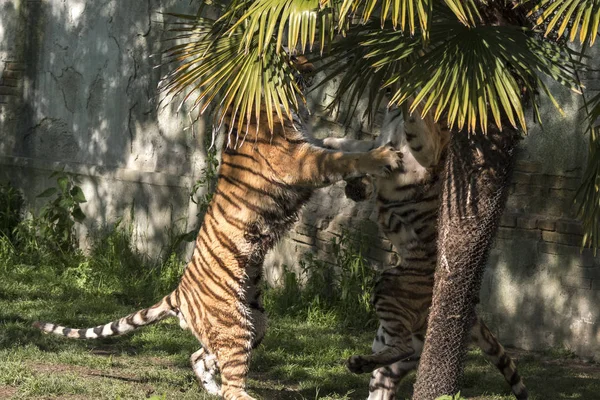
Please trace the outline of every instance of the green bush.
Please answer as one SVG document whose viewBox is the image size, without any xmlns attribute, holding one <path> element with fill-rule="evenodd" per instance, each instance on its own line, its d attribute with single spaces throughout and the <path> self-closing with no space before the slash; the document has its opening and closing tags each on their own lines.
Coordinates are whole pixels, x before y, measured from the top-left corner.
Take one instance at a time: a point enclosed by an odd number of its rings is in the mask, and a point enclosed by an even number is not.
<svg viewBox="0 0 600 400">
<path fill-rule="evenodd" d="M 67 269 L 64 273 L 83 287 L 94 288 L 98 291 L 121 299 L 124 304 L 144 304 L 155 300 L 167 294 L 175 288 L 182 273 L 185 264 L 176 252 L 168 253 L 163 257 L 152 258 L 140 252 L 135 245 L 135 234 L 132 226 L 118 221 L 113 227 L 100 229 L 90 236 L 91 247 L 89 256 L 82 262 Z"/>
<path fill-rule="evenodd" d="M 0 204 L 2 208 L 0 215 L 0 268 L 5 271 L 20 266 L 34 273 L 47 267 L 60 276 L 65 285 L 83 292 L 111 295 L 128 304 L 147 304 L 167 294 L 175 288 L 185 265 L 177 253 L 181 235 L 175 234 L 173 227 L 169 231 L 169 237 L 177 241 L 166 245 L 161 256 L 151 258 L 141 253 L 135 246 L 135 236 L 132 226 L 119 221 L 110 228 L 106 227 L 91 232 L 89 237 L 90 249 L 86 256 L 77 246 L 75 226 L 84 220 L 85 216 L 80 206 L 86 199 L 75 177 L 63 172 L 56 172 L 50 176 L 56 179 L 56 185 L 43 191 L 37 198 L 46 200 L 37 215 L 29 212 L 29 218 L 21 219 L 22 197 L 14 188 L 5 185 L 0 188 Z"/>
<path fill-rule="evenodd" d="M 24 200 L 22 193 L 16 189 L 9 183 L 5 184 L 0 184 L 0 236 L 4 236 L 13 241 L 14 230 L 21 221 L 23 216 Z"/>
<path fill-rule="evenodd" d="M 41 261 L 50 262 L 50 259 L 58 259 L 58 264 L 65 264 L 68 258 L 81 256 L 77 246 L 77 239 L 75 231 L 75 225 L 85 220 L 85 216 L 79 205 L 86 201 L 83 192 L 74 176 L 61 171 L 53 173 L 50 177 L 56 179 L 56 186 L 49 187 L 36 197 L 47 200 L 37 215 L 30 212 L 28 218 L 21 219 L 12 230 L 11 241 L 24 262 L 35 264 Z"/>
<path fill-rule="evenodd" d="M 310 252 L 300 261 L 301 269 L 301 276 L 284 268 L 282 287 L 267 289 L 265 296 L 265 307 L 272 314 L 303 316 L 310 321 L 317 321 L 325 319 L 334 319 L 343 326 L 360 328 L 376 325 L 376 320 L 370 300 L 376 277 L 376 273 L 364 256 L 368 246 L 366 238 L 359 233 L 345 230 L 340 237 L 332 240 L 332 263 L 320 260 Z"/>
<path fill-rule="evenodd" d="M 87 201 L 77 179 L 74 175 L 59 171 L 50 175 L 50 178 L 56 178 L 57 187 L 50 187 L 36 197 L 41 198 L 51 198 L 40 210 L 38 218 L 38 224 L 39 234 L 62 251 L 66 251 L 73 250 L 76 246 L 76 237 L 74 228 L 76 223 L 81 223 L 86 217 L 79 205 Z"/>
</svg>

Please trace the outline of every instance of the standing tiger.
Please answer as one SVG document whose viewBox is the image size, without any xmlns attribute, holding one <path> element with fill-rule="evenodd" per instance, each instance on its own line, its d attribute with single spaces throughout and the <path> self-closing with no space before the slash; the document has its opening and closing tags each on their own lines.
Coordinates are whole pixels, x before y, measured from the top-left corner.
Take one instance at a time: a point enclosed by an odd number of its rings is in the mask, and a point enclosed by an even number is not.
<svg viewBox="0 0 600 400">
<path fill-rule="evenodd" d="M 367 177 L 350 180 L 346 187 L 346 195 L 356 201 L 366 200 L 375 189 L 379 225 L 393 245 L 399 256 L 399 263 L 383 271 L 374 289 L 373 303 L 380 324 L 372 348 L 372 355 L 356 355 L 349 358 L 347 365 L 352 372 L 361 373 L 373 371 L 369 386 L 369 400 L 391 400 L 396 398 L 397 385 L 407 373 L 416 368 L 422 348 L 427 325 L 428 311 L 431 304 L 437 256 L 437 221 L 445 152 L 450 133 L 438 124 L 428 115 L 423 119 L 418 108 L 411 116 L 406 111 L 403 123 L 394 121 L 399 118 L 398 113 L 388 113 L 382 133 L 376 142 L 330 138 L 324 139 L 324 145 L 329 148 L 350 151 L 370 151 L 378 142 L 389 143 L 403 154 L 403 166 L 389 176 L 376 178 L 374 183 Z M 471 332 L 472 338 L 490 361 L 494 363 L 504 376 L 517 399 L 527 399 L 527 391 L 517 371 L 514 363 L 482 320 L 476 317 Z"/>
<path fill-rule="evenodd" d="M 72 338 L 93 339 L 123 334 L 171 316 L 179 317 L 182 328 L 189 328 L 201 343 L 203 347 L 191 356 L 192 367 L 200 383 L 210 394 L 220 394 L 227 400 L 253 400 L 245 389 L 251 350 L 261 342 L 266 332 L 266 318 L 262 304 L 260 287 L 264 257 L 277 241 L 293 224 L 302 205 L 308 201 L 315 188 L 365 174 L 384 176 L 401 165 L 401 154 L 386 146 L 359 153 L 330 150 L 312 144 L 301 121 L 280 120 L 274 112 L 274 132 L 250 122 L 245 132 L 232 131 L 231 143 L 243 142 L 247 134 L 248 140 L 240 147 L 224 145 L 216 189 L 205 216 L 195 244 L 195 249 L 177 288 L 154 306 L 136 312 L 113 322 L 87 329 L 72 329 L 49 323 L 37 322 L 33 325 L 44 331 Z M 221 376 L 221 387 L 214 378 L 218 370 Z M 267 120 L 264 109 L 260 119 Z"/>
</svg>

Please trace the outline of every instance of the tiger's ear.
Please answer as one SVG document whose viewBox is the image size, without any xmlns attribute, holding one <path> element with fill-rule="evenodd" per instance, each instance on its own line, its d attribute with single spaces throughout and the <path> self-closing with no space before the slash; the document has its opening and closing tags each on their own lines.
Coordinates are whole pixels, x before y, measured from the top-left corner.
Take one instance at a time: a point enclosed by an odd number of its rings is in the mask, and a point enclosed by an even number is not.
<svg viewBox="0 0 600 400">
<path fill-rule="evenodd" d="M 316 69 L 314 65 L 308 61 L 306 57 L 302 55 L 290 55 L 290 59 L 292 62 L 293 66 L 296 70 L 295 77 L 297 85 L 298 84 L 302 91 L 311 86 L 313 82 L 313 75 Z"/>
<path fill-rule="evenodd" d="M 295 56 L 291 56 L 291 59 L 294 64 L 295 68 L 301 73 L 313 73 L 316 69 L 314 65 L 303 55 L 299 55 Z"/>
</svg>

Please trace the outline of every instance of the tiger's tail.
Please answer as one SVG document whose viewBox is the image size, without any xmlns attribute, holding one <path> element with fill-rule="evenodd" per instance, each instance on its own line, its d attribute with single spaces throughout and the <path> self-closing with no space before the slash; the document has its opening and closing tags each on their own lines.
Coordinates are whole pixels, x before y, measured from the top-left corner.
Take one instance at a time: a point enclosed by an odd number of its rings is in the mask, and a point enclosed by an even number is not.
<svg viewBox="0 0 600 400">
<path fill-rule="evenodd" d="M 50 323 L 37 321 L 33 323 L 33 326 L 45 332 L 77 339 L 95 339 L 126 334 L 140 327 L 154 323 L 171 316 L 179 316 L 177 308 L 177 291 L 175 291 L 166 296 L 160 301 L 151 307 L 140 310 L 120 319 L 101 325 L 91 328 L 75 329 L 61 326 Z"/>
</svg>

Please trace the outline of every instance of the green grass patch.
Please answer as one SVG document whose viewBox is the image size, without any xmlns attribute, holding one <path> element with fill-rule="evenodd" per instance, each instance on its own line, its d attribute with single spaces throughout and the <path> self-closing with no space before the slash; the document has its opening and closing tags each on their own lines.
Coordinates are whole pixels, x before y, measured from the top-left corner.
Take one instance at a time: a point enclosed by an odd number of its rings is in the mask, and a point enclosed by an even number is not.
<svg viewBox="0 0 600 400">
<path fill-rule="evenodd" d="M 0 399 L 215 399 L 201 390 L 189 365 L 189 356 L 199 348 L 199 342 L 187 331 L 181 331 L 176 320 L 167 320 L 127 336 L 94 341 L 71 340 L 53 335 L 45 335 L 30 326 L 33 321 L 42 320 L 73 327 L 89 327 L 110 321 L 152 304 L 175 287 L 184 264 L 169 245 L 163 257 L 152 260 L 139 253 L 132 244 L 132 231 L 122 226 L 101 232 L 93 237 L 90 255 L 86 256 L 76 249 L 66 250 L 42 235 L 33 220 L 14 218 L 0 224 Z M 368 354 L 377 323 L 367 300 L 375 277 L 362 256 L 365 243 L 350 236 L 343 236 L 332 244 L 335 262 L 331 265 L 312 258 L 304 260 L 304 277 L 287 271 L 282 288 L 265 290 L 265 305 L 271 319 L 267 335 L 263 343 L 253 354 L 249 378 L 249 391 L 261 400 L 366 399 L 369 375 L 353 375 L 344 367 L 345 360 L 354 353 Z M 600 365 L 582 363 L 569 352 L 553 350 L 541 354 L 516 352 L 519 368 L 533 400 L 562 399 L 597 399 L 600 392 Z M 462 393 L 463 397 L 492 400 L 512 399 L 509 388 L 499 373 L 475 350 L 469 353 Z M 1 217 L 18 205 L 14 192 L 3 189 L 0 193 Z M 398 399 L 410 398 L 414 381 L 414 372 L 401 383 Z"/>
<path fill-rule="evenodd" d="M 198 348 L 198 342 L 189 332 L 180 330 L 176 321 L 172 320 L 148 327 L 128 336 L 97 341 L 77 341 L 43 334 L 30 327 L 31 322 L 38 319 L 54 321 L 75 326 L 95 325 L 127 314 L 135 308 L 131 303 L 97 290 L 82 288 L 56 271 L 52 266 L 33 266 L 20 264 L 7 269 L 0 284 L 0 393 L 15 399 L 61 398 L 70 399 L 144 399 L 150 397 L 172 399 L 212 399 L 198 387 L 188 362 L 189 355 Z M 368 376 L 351 374 L 345 369 L 344 360 L 352 354 L 368 352 L 374 328 L 341 327 L 339 319 L 325 310 L 320 317 L 307 318 L 309 311 L 298 310 L 289 317 L 276 309 L 263 345 L 253 353 L 249 383 L 250 391 L 262 399 L 364 399 L 367 395 Z M 568 354 L 554 352 L 542 354 L 518 353 L 519 367 L 533 399 L 596 399 L 600 390 L 600 366 L 581 362 Z M 469 356 L 462 393 L 464 397 L 493 400 L 512 399 L 509 389 L 498 372 L 475 350 Z M 414 373 L 402 383 L 398 398 L 410 398 Z M 282 295 L 278 291 L 267 296 Z"/>
</svg>

